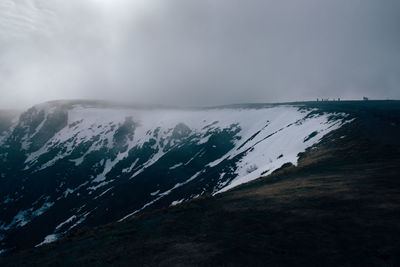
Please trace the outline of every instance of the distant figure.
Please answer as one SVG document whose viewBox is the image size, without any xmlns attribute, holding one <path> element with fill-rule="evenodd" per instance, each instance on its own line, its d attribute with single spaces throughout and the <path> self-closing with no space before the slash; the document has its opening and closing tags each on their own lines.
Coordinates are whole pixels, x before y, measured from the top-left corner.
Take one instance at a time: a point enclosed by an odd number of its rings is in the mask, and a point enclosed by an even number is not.
<svg viewBox="0 0 400 267">
<path fill-rule="evenodd" d="M 338 100 L 339 101 L 341 101 L 339 97 Z"/>
<path fill-rule="evenodd" d="M 369 100 L 367 96 L 366 98 L 364 95 L 363 99 L 364 101 L 368 101 Z"/>
<path fill-rule="evenodd" d="M 317 102 L 319 102 L 319 99 L 317 97 Z"/>
</svg>

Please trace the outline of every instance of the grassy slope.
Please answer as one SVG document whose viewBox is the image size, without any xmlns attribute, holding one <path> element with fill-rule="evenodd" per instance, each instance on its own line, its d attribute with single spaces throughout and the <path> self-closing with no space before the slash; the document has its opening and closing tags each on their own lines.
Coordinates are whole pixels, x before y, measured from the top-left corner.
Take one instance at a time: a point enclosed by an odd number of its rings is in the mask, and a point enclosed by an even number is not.
<svg viewBox="0 0 400 267">
<path fill-rule="evenodd" d="M 215 197 L 204 197 L 176 207 L 145 214 L 123 223 L 106 225 L 95 229 L 83 229 L 55 243 L 38 249 L 30 250 L 0 260 L 0 266 L 43 265 L 70 265 L 74 264 L 95 265 L 103 264 L 118 265 L 145 265 L 149 266 L 196 265 L 250 266 L 255 265 L 340 265 L 372 265 L 395 266 L 400 265 L 400 221 L 400 143 L 397 139 L 400 135 L 400 107 L 399 103 L 386 103 L 380 102 L 349 106 L 345 103 L 323 104 L 322 109 L 347 110 L 358 119 L 326 137 L 319 145 L 303 154 L 297 167 L 289 166 L 270 175 Z M 321 103 L 311 103 L 308 105 L 321 105 Z"/>
</svg>

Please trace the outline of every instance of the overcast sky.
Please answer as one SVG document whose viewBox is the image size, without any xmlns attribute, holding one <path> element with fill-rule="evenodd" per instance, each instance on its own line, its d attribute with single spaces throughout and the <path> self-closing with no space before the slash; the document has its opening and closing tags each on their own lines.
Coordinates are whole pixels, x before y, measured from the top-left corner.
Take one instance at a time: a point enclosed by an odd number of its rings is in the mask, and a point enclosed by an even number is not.
<svg viewBox="0 0 400 267">
<path fill-rule="evenodd" d="M 22 108 L 48 100 L 59 99 L 103 99 L 130 102 L 207 105 L 252 102 L 277 102 L 299 100 L 310 100 L 323 97 L 350 99 L 359 99 L 363 96 L 382 99 L 400 97 L 400 0 L 394 0 L 245 0 L 22 0 L 0 0 L 0 108 Z"/>
</svg>

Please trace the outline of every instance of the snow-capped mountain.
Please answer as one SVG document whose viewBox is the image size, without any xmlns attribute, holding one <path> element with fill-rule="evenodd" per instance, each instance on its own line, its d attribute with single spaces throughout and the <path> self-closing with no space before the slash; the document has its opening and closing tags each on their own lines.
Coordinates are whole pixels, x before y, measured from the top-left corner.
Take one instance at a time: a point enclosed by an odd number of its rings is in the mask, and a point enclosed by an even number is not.
<svg viewBox="0 0 400 267">
<path fill-rule="evenodd" d="M 326 113 L 299 105 L 255 105 L 199 109 L 159 108 L 115 106 L 93 102 L 69 102 L 57 101 L 34 106 L 20 116 L 19 120 L 0 136 L 0 250 L 23 248 L 50 242 L 71 231 L 83 226 L 92 226 L 120 220 L 142 212 L 177 204 L 207 194 L 217 194 L 270 173 L 287 163 L 296 164 L 299 153 L 318 142 L 324 135 L 338 128 L 349 120 L 344 113 Z"/>
</svg>

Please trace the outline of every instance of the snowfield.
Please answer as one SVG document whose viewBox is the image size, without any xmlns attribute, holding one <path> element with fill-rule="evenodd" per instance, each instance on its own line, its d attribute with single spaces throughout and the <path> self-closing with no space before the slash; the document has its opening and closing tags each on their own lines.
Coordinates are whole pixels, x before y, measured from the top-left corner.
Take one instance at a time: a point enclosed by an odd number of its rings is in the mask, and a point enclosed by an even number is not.
<svg viewBox="0 0 400 267">
<path fill-rule="evenodd" d="M 56 211 L 57 217 L 53 226 L 37 245 L 52 242 L 78 225 L 95 221 L 100 210 L 111 213 L 110 220 L 122 220 L 148 209 L 173 206 L 205 194 L 219 194 L 235 187 L 271 173 L 286 163 L 297 164 L 299 153 L 319 142 L 321 138 L 349 121 L 346 114 L 327 114 L 297 106 L 279 105 L 257 108 L 164 109 L 142 109 L 72 105 L 60 107 L 54 104 L 47 103 L 35 107 L 21 117 L 2 140 L 2 162 L 11 162 L 7 149 L 17 142 L 21 144 L 20 150 L 22 162 L 9 172 L 18 173 L 22 178 L 18 188 L 24 188 L 26 181 L 43 183 L 43 179 L 54 185 L 52 190 L 44 189 L 33 193 L 23 189 L 16 189 L 15 195 L 0 195 L 1 207 L 12 207 L 7 216 L 0 216 L 0 234 L 6 234 L 9 230 L 21 228 L 30 223 L 35 223 L 35 217 L 46 216 L 48 211 L 58 209 L 69 209 Z M 12 174 L 3 173 L 3 182 Z M 31 202 L 45 200 L 33 207 Z M 111 208 L 108 203 L 114 203 Z"/>
<path fill-rule="evenodd" d="M 285 106 L 251 110 L 245 109 L 220 109 L 196 111 L 168 110 L 154 110 L 150 111 L 136 110 L 114 110 L 94 108 L 85 108 L 78 106 L 68 112 L 68 126 L 60 131 L 39 150 L 29 154 L 25 162 L 28 169 L 36 164 L 38 158 L 49 151 L 56 144 L 62 144 L 66 149 L 51 160 L 36 168 L 40 170 L 49 167 L 71 155 L 75 144 L 88 142 L 95 136 L 100 136 L 99 140 L 95 143 L 80 157 L 71 160 L 77 165 L 82 163 L 85 156 L 94 151 L 98 151 L 105 146 L 112 149 L 112 140 L 118 125 L 122 124 L 127 117 L 133 118 L 136 126 L 133 139 L 129 140 L 128 147 L 125 152 L 121 153 L 113 160 L 106 160 L 103 171 L 91 183 L 98 183 L 104 181 L 106 176 L 118 162 L 125 158 L 133 147 L 140 147 L 154 138 L 150 133 L 159 132 L 154 148 L 160 151 L 147 161 L 131 178 L 135 176 L 154 163 L 168 152 L 164 147 L 161 141 L 171 139 L 172 131 L 177 125 L 182 124 L 188 127 L 193 134 L 198 137 L 198 144 L 205 144 L 210 136 L 209 129 L 218 130 L 236 128 L 240 129 L 237 135 L 241 140 L 235 140 L 235 145 L 228 154 L 209 164 L 210 168 L 217 165 L 225 159 L 230 159 L 242 153 L 246 154 L 240 161 L 235 172 L 237 176 L 230 184 L 218 191 L 219 193 L 272 172 L 287 162 L 296 164 L 298 154 L 314 144 L 327 133 L 340 127 L 342 121 L 328 121 L 329 114 L 306 118 L 311 111 L 299 111 L 297 107 Z M 313 132 L 317 133 L 314 137 L 304 141 Z M 46 108 L 46 117 L 54 108 Z M 185 163 L 179 163 L 169 168 L 174 169 Z M 33 137 L 40 129 L 43 123 L 35 130 Z M 137 163 L 134 161 L 130 169 Z"/>
</svg>

